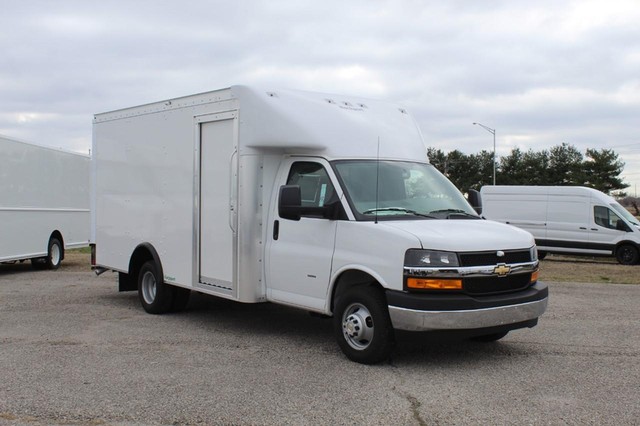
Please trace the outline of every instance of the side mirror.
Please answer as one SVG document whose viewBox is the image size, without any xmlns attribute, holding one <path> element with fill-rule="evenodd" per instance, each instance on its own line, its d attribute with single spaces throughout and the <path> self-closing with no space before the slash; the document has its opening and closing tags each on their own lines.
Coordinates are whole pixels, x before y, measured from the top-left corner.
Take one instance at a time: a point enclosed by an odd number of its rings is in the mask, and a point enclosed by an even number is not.
<svg viewBox="0 0 640 426">
<path fill-rule="evenodd" d="M 302 207 L 301 191 L 299 186 L 291 185 L 285 185 L 280 187 L 278 201 L 278 213 L 281 218 L 298 221 L 300 220 Z"/>
<path fill-rule="evenodd" d="M 476 212 L 480 215 L 482 214 L 482 202 L 480 192 L 476 190 L 470 189 L 469 188 L 468 195 L 468 200 L 471 205 Z"/>
</svg>

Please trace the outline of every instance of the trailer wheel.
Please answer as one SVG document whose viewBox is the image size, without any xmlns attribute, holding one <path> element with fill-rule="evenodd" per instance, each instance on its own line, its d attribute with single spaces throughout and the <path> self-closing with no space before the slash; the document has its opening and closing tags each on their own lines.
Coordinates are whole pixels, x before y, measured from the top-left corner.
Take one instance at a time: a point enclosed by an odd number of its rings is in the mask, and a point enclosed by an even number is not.
<svg viewBox="0 0 640 426">
<path fill-rule="evenodd" d="M 346 356 L 353 361 L 365 364 L 374 364 L 388 359 L 395 344 L 394 333 L 383 293 L 378 289 L 367 286 L 359 286 L 349 289 L 337 298 L 334 316 L 334 331 L 338 344 Z"/>
<path fill-rule="evenodd" d="M 173 288 L 163 282 L 163 277 L 159 276 L 158 269 L 154 261 L 146 261 L 141 268 L 138 277 L 138 294 L 142 305 L 146 312 L 153 314 L 162 314 L 170 311 L 173 300 Z"/>
<path fill-rule="evenodd" d="M 617 248 L 616 253 L 616 258 L 619 263 L 625 265 L 633 265 L 639 262 L 638 261 L 640 256 L 637 248 L 630 244 L 624 244 Z"/>
</svg>

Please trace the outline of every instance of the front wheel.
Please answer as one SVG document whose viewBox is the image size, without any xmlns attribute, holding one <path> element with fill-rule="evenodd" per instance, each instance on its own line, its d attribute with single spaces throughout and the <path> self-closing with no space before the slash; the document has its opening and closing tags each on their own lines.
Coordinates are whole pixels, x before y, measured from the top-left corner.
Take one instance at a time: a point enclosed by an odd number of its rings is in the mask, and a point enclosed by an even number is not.
<svg viewBox="0 0 640 426">
<path fill-rule="evenodd" d="M 617 248 L 616 253 L 616 258 L 619 263 L 625 265 L 632 265 L 637 264 L 640 256 L 637 248 L 630 244 L 624 244 Z"/>
<path fill-rule="evenodd" d="M 334 331 L 338 344 L 346 356 L 353 361 L 365 364 L 374 364 L 388 359 L 395 344 L 394 333 L 383 293 L 379 290 L 370 286 L 360 286 L 349 289 L 336 300 L 334 318 Z"/>
</svg>

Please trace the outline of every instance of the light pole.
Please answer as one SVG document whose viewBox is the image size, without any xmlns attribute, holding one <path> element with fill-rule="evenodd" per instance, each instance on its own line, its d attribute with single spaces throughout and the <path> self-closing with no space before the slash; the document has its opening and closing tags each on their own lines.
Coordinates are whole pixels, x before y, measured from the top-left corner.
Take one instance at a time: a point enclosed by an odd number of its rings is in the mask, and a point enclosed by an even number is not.
<svg viewBox="0 0 640 426">
<path fill-rule="evenodd" d="M 484 125 L 483 124 L 474 122 L 473 125 L 478 125 L 493 135 L 493 186 L 497 185 L 496 184 L 496 145 L 495 136 L 496 130 Z"/>
</svg>

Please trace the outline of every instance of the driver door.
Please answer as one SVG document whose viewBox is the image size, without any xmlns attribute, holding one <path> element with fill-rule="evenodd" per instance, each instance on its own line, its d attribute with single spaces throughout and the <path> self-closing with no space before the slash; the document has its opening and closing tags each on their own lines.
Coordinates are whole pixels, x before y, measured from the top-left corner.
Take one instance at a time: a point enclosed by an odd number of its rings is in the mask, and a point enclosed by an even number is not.
<svg viewBox="0 0 640 426">
<path fill-rule="evenodd" d="M 277 200 L 273 202 L 269 233 L 269 244 L 267 258 L 267 296 L 269 300 L 322 311 L 325 307 L 331 276 L 331 269 L 334 250 L 337 221 L 324 218 L 318 215 L 304 215 L 298 220 L 283 219 L 278 215 Z M 288 171 L 279 185 L 297 185 L 301 187 L 302 207 L 324 207 L 327 203 L 337 200 L 337 194 L 329 173 L 330 166 L 322 160 L 312 160 L 306 159 L 298 161 L 291 159 L 288 165 Z"/>
</svg>

